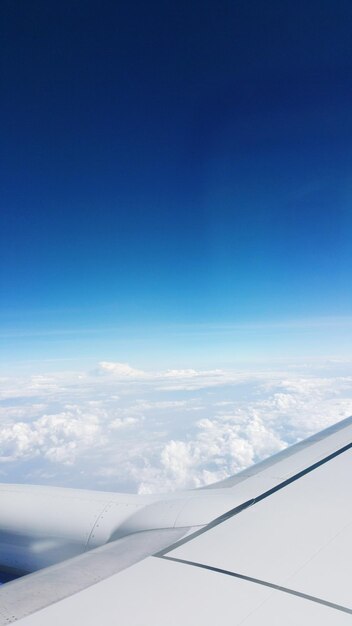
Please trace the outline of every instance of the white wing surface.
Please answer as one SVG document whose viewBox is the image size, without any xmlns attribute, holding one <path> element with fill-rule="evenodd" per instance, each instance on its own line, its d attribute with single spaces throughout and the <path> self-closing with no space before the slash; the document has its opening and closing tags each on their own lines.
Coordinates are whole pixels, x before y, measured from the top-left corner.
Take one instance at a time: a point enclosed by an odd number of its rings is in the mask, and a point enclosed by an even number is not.
<svg viewBox="0 0 352 626">
<path fill-rule="evenodd" d="M 328 625 L 352 624 L 352 504 L 351 489 L 352 467 L 352 417 L 342 423 L 214 487 L 185 495 L 171 528 L 156 528 L 135 533 L 65 562 L 7 584 L 0 591 L 0 625 L 18 620 L 22 626 L 94 625 L 151 626 L 180 625 L 184 626 L 224 624 L 254 626 L 311 624 Z M 207 508 L 210 517 L 204 525 Z M 164 501 L 164 506 L 170 506 L 170 501 Z"/>
</svg>

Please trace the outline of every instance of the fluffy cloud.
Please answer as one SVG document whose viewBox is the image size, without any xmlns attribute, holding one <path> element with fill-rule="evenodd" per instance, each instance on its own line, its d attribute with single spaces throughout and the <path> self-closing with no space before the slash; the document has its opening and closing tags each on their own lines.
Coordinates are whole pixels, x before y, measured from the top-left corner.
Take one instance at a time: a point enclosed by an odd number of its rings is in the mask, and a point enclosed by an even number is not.
<svg viewBox="0 0 352 626">
<path fill-rule="evenodd" d="M 196 370 L 191 368 L 185 369 L 170 369 L 162 371 L 145 371 L 133 368 L 129 365 L 125 363 L 115 362 L 100 362 L 94 373 L 107 378 L 118 380 L 122 380 L 128 378 L 137 382 L 143 382 L 148 383 L 153 382 L 158 385 L 156 389 L 173 391 L 180 390 L 195 390 L 224 384 L 228 378 L 232 382 L 234 375 L 221 369 L 209 370 Z M 244 373 L 237 373 L 237 379 L 243 378 Z"/>
<path fill-rule="evenodd" d="M 196 487 L 224 478 L 276 452 L 284 447 L 352 414 L 352 380 L 349 363 L 321 366 L 305 364 L 299 367 L 288 364 L 285 369 L 264 369 L 233 371 L 216 369 L 207 371 L 184 369 L 146 372 L 118 362 L 101 362 L 93 372 L 71 372 L 0 380 L 0 452 L 1 470 L 4 481 L 31 482 L 124 491 L 129 490 L 146 493 Z"/>
<path fill-rule="evenodd" d="M 83 415 L 80 408 L 67 406 L 66 410 L 59 413 L 48 415 L 44 413 L 41 417 L 30 422 L 16 421 L 10 421 L 3 423 L 0 433 L 0 444 L 1 454 L 0 461 L 5 462 L 18 461 L 22 459 L 27 459 L 39 456 L 54 461 L 71 464 L 75 461 L 78 451 L 96 444 L 98 438 L 103 442 L 104 438 L 96 415 L 87 413 Z"/>
<path fill-rule="evenodd" d="M 100 362 L 98 367 L 96 371 L 99 374 L 105 374 L 112 375 L 118 378 L 146 378 L 146 373 L 140 370 L 135 369 L 125 363 L 113 362 Z"/>
</svg>

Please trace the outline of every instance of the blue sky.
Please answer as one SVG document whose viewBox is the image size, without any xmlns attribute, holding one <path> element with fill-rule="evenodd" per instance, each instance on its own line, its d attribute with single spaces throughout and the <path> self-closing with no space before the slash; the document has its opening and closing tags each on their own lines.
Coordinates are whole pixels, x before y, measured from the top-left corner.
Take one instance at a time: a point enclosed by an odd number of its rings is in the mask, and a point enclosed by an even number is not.
<svg viewBox="0 0 352 626">
<path fill-rule="evenodd" d="M 226 364 L 233 360 L 295 357 L 348 356 L 352 345 L 351 246 L 352 211 L 351 2 L 176 2 L 33 2 L 2 3 L 2 96 L 0 256 L 0 314 L 1 370 L 24 365 L 40 369 L 50 363 L 91 362 L 103 359 L 128 360 L 142 367 L 186 363 Z"/>
</svg>

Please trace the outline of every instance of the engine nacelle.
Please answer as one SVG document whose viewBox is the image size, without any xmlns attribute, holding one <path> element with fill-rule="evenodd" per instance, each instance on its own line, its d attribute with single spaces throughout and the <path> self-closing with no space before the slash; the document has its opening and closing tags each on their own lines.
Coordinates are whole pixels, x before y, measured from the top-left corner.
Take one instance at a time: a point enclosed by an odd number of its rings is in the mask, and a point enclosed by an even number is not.
<svg viewBox="0 0 352 626">
<path fill-rule="evenodd" d="M 2 484 L 0 488 L 0 569 L 8 568 L 18 574 L 32 572 L 47 566 L 55 564 L 112 541 L 140 532 L 149 530 L 199 527 L 204 525 L 235 506 L 234 495 L 226 489 L 214 491 L 193 491 L 163 495 L 148 496 L 25 485 L 16 485 Z"/>
</svg>

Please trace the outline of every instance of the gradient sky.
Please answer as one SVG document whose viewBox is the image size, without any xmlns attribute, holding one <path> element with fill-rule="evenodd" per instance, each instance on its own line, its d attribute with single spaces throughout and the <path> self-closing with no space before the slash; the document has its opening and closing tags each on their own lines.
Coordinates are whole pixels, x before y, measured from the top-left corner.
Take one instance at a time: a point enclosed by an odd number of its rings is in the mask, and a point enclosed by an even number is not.
<svg viewBox="0 0 352 626">
<path fill-rule="evenodd" d="M 1 7 L 1 140 L 0 293 L 1 300 L 0 331 L 3 370 L 10 362 L 105 359 L 128 360 L 143 366 L 155 361 L 229 360 L 238 357 L 349 355 L 352 344 L 351 242 L 352 220 L 352 4 L 348 1 L 205 1 L 154 2 L 3 0 Z"/>
</svg>

